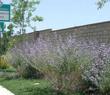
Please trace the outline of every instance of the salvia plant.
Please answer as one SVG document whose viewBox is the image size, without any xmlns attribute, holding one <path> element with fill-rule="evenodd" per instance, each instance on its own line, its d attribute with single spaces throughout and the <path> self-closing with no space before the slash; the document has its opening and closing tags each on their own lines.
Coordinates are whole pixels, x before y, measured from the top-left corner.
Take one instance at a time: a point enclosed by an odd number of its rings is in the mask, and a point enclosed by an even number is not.
<svg viewBox="0 0 110 95">
<path fill-rule="evenodd" d="M 110 46 L 105 44 L 100 44 L 96 42 L 91 42 L 87 43 L 84 41 L 79 41 L 74 38 L 76 37 L 70 36 L 64 39 L 63 38 L 62 36 L 58 35 L 54 32 L 55 38 L 53 39 L 50 38 L 52 37 L 45 38 L 47 39 L 43 38 L 40 34 L 39 38 L 37 38 L 37 40 L 31 42 L 27 40 L 27 41 L 20 43 L 19 44 L 19 45 L 14 47 L 11 52 L 12 56 L 16 59 L 11 63 L 16 64 L 17 57 L 18 59 L 19 57 L 21 61 L 20 64 L 24 65 L 29 64 L 34 67 L 38 70 L 42 72 L 45 76 L 45 78 L 49 80 L 54 88 L 59 91 L 65 91 L 65 93 L 68 93 L 72 91 L 87 88 L 82 85 L 88 86 L 88 91 L 90 87 L 93 88 L 93 91 L 97 91 L 96 90 L 102 93 L 110 93 L 110 83 L 109 85 L 110 77 Z"/>
</svg>

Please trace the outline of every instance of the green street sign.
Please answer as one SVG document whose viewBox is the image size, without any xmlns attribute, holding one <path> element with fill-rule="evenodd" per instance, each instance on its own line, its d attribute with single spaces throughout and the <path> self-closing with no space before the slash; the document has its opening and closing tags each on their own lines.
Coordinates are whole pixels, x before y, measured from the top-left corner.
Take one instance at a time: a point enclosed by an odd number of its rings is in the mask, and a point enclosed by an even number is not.
<svg viewBox="0 0 110 95">
<path fill-rule="evenodd" d="M 4 23 L 2 22 L 0 22 L 0 32 L 3 32 L 4 30 Z"/>
<path fill-rule="evenodd" d="M 10 20 L 10 5 L 8 4 L 4 4 L 0 5 L 0 21 L 2 21 L 9 22 Z"/>
</svg>

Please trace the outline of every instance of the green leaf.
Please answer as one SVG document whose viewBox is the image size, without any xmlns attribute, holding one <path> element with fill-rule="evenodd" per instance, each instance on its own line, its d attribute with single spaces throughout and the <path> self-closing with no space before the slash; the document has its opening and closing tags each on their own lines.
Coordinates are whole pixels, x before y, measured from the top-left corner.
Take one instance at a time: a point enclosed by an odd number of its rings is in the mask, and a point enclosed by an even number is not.
<svg viewBox="0 0 110 95">
<path fill-rule="evenodd" d="M 36 22 L 37 21 L 43 21 L 43 17 L 37 16 L 33 17 L 32 20 Z"/>
</svg>

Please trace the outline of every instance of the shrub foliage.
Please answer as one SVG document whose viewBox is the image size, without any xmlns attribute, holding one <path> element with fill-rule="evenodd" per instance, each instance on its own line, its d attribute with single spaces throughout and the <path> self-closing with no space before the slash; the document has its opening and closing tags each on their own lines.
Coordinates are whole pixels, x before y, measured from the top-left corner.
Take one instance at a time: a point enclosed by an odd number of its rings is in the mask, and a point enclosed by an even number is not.
<svg viewBox="0 0 110 95">
<path fill-rule="evenodd" d="M 27 41 L 21 43 L 21 44 L 19 47 L 19 48 L 15 46 L 12 50 L 11 54 L 15 60 L 11 63 L 16 66 L 16 64 L 19 68 L 19 66 L 23 67 L 21 71 L 27 66 L 31 66 L 38 70 L 39 71 L 44 74 L 45 78 L 49 80 L 52 84 L 53 88 L 59 91 L 62 91 L 66 93 L 70 94 L 70 92 L 77 91 L 77 90 L 82 91 L 85 93 L 104 93 L 104 95 L 110 93 L 110 87 L 109 83 L 110 79 L 110 59 L 109 61 L 110 55 L 110 46 L 108 45 L 103 44 L 99 44 L 95 42 L 91 42 L 87 43 L 82 41 L 83 42 L 78 41 L 71 36 L 65 39 L 62 39 L 64 38 L 60 36 L 55 34 L 56 36 L 54 37 L 57 37 L 53 40 L 49 39 L 44 39 L 41 37 L 38 38 L 38 39 L 31 43 Z M 57 40 L 56 43 L 54 40 Z M 17 59 L 18 57 L 19 59 L 19 60 Z"/>
</svg>

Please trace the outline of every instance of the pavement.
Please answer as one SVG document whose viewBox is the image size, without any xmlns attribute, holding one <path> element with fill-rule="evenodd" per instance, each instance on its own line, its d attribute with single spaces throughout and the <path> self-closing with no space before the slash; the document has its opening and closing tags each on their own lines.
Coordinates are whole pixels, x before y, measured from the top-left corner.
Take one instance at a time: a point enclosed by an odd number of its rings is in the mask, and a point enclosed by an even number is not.
<svg viewBox="0 0 110 95">
<path fill-rule="evenodd" d="M 16 95 L 14 94 L 7 89 L 0 85 L 0 95 Z"/>
</svg>

